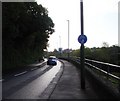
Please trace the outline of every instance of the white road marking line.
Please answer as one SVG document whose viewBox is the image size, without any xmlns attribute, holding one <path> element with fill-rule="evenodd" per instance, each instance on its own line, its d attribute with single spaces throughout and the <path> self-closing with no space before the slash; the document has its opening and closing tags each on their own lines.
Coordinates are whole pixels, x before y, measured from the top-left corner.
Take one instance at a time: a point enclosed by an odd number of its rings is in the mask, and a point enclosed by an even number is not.
<svg viewBox="0 0 120 101">
<path fill-rule="evenodd" d="M 19 76 L 23 74 L 27 73 L 27 71 L 25 71 L 18 74 L 13 75 L 15 76 Z"/>
<path fill-rule="evenodd" d="M 31 71 L 32 71 L 38 68 L 37 66 L 36 68 L 32 68 Z"/>
</svg>

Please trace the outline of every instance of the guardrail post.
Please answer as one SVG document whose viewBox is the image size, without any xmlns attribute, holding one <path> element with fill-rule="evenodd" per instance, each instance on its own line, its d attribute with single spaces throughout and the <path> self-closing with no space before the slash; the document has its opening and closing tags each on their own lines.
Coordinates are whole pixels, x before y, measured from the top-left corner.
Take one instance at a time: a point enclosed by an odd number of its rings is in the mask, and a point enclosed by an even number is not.
<svg viewBox="0 0 120 101">
<path fill-rule="evenodd" d="M 118 88 L 119 94 L 120 92 L 120 80 L 119 83 Z"/>
<path fill-rule="evenodd" d="M 101 72 L 102 71 L 98 72 L 99 77 L 101 78 Z M 101 69 L 102 68 L 101 63 L 99 68 Z"/>
<path fill-rule="evenodd" d="M 106 82 L 108 83 L 109 78 L 110 68 L 111 67 L 107 66 L 107 77 L 105 78 L 107 78 Z"/>
<path fill-rule="evenodd" d="M 93 59 L 91 62 L 92 66 L 94 66 Z M 92 68 L 91 68 L 92 70 L 94 69 Z"/>
<path fill-rule="evenodd" d="M 120 95 L 120 81 L 120 79 L 118 83 L 119 83 L 118 85 L 118 90 Z M 119 76 L 120 78 L 120 73 Z"/>
</svg>

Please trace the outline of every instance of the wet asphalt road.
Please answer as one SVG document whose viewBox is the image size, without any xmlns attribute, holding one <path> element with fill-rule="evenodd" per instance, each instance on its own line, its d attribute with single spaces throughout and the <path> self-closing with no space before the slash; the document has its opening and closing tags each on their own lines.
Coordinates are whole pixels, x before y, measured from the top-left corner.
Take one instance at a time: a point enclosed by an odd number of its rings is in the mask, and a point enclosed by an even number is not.
<svg viewBox="0 0 120 101">
<path fill-rule="evenodd" d="M 40 99 L 40 96 L 42 93 L 47 87 L 56 75 L 60 69 L 61 65 L 62 65 L 61 62 L 57 61 L 57 65 L 55 66 L 50 66 L 46 65 L 41 68 L 36 69 L 32 70 L 31 71 L 27 73 L 25 72 L 21 75 L 17 74 L 12 78 L 9 80 L 2 83 L 2 95 L 3 99 Z"/>
</svg>

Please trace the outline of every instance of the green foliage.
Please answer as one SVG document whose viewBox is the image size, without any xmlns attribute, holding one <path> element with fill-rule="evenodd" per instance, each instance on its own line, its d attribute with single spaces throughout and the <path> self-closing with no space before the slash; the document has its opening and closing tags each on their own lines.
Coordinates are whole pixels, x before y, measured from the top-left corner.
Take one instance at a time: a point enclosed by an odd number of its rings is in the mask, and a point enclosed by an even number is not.
<svg viewBox="0 0 120 101">
<path fill-rule="evenodd" d="M 35 2 L 3 2 L 2 5 L 2 16 L 3 20 L 2 25 L 3 29 L 2 30 L 3 35 L 2 36 L 3 62 L 3 70 L 7 68 L 9 68 L 24 65 L 34 62 L 37 59 L 41 57 L 42 57 L 43 53 L 43 48 L 44 50 L 47 46 L 48 39 L 50 36 L 54 31 L 54 24 L 52 20 L 48 15 L 48 12 L 46 8 L 45 8 L 41 5 L 39 5 Z"/>
<path fill-rule="evenodd" d="M 74 50 L 69 54 L 72 56 L 80 57 L 80 49 L 76 49 L 78 50 Z"/>
<path fill-rule="evenodd" d="M 120 65 L 120 47 L 118 46 L 112 45 L 114 46 L 109 47 L 109 45 L 105 43 L 104 42 L 103 47 L 99 48 L 100 47 L 96 48 L 97 47 L 90 48 L 86 47 L 84 48 L 84 52 L 85 58 L 96 60 L 110 63 Z M 55 50 L 52 52 L 47 53 L 50 55 L 54 55 L 58 57 L 68 57 L 68 53 L 63 51 L 61 54 L 56 50 Z M 80 57 L 80 49 L 75 49 L 77 50 L 72 50 L 69 54 L 69 56 L 74 57 Z"/>
<path fill-rule="evenodd" d="M 85 47 L 85 51 L 84 49 L 85 53 L 85 58 L 92 59 L 96 60 L 110 63 L 120 65 L 120 58 L 119 60 L 120 54 L 120 47 L 118 46 L 112 45 L 114 46 L 108 47 L 108 44 L 106 48 L 105 46 L 107 45 L 104 45 L 104 46 L 100 48 L 95 48 L 97 47 L 91 48 Z M 75 56 L 79 57 L 80 55 L 79 56 L 80 52 L 79 54 L 79 49 L 75 50 L 73 50 L 71 54 L 70 52 L 71 56 Z"/>
</svg>

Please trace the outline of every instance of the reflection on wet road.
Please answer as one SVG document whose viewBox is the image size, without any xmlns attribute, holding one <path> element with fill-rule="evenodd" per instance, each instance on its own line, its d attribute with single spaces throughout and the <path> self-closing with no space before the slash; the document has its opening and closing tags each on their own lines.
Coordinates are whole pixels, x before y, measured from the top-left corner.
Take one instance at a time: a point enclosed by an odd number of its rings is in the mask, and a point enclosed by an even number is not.
<svg viewBox="0 0 120 101">
<path fill-rule="evenodd" d="M 62 64 L 58 61 L 56 66 L 54 66 L 48 71 L 42 75 L 38 77 L 26 85 L 23 84 L 23 87 L 20 89 L 16 91 L 12 94 L 8 95 L 10 96 L 8 96 L 4 98 L 11 99 L 40 99 L 40 97 L 39 97 L 41 94 L 53 79 L 60 69 L 61 65 Z"/>
</svg>

